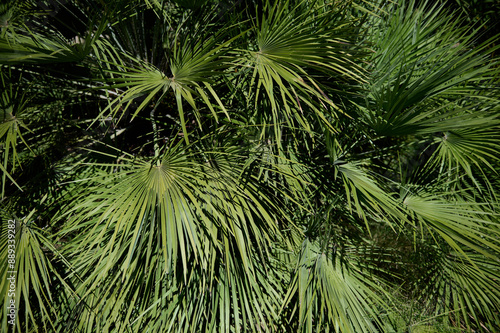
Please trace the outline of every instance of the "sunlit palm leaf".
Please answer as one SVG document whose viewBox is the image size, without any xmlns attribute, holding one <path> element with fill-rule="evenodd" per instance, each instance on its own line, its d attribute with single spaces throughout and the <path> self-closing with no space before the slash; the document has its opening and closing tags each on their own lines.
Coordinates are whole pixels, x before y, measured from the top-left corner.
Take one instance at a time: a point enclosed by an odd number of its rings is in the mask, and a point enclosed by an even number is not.
<svg viewBox="0 0 500 333">
<path fill-rule="evenodd" d="M 254 102 L 255 108 L 260 108 L 259 103 L 262 99 L 271 112 L 269 117 L 265 119 L 266 123 L 274 127 L 274 134 L 277 146 L 281 146 L 281 133 L 283 124 L 292 127 L 298 126 L 308 131 L 312 129 L 310 122 L 318 120 L 334 131 L 331 120 L 335 110 L 343 112 L 332 100 L 321 87 L 321 83 L 315 78 L 318 71 L 326 78 L 339 77 L 340 72 L 355 81 L 363 81 L 361 69 L 349 59 L 348 52 L 359 53 L 350 41 L 355 38 L 351 33 L 356 23 L 344 17 L 340 8 L 332 8 L 326 4 L 317 11 L 301 2 L 294 4 L 288 1 L 277 4 L 267 3 L 262 10 L 262 16 L 257 16 L 254 30 L 255 38 L 245 58 L 237 61 L 237 65 L 242 66 L 242 71 L 251 71 L 251 80 L 248 96 L 254 99 L 249 101 L 250 108 Z M 308 113 L 310 109 L 315 116 L 312 120 Z M 336 84 L 342 85 L 342 78 Z"/>
<path fill-rule="evenodd" d="M 0 37 L 0 64 L 28 64 L 75 62 L 81 62 L 90 52 L 95 42 L 100 38 L 108 23 L 107 19 L 102 19 L 96 27 L 95 31 L 86 35 L 82 38 L 78 37 L 79 42 L 65 40 L 65 39 L 54 31 L 52 35 L 31 30 L 26 28 L 19 31 L 3 33 Z"/>
<path fill-rule="evenodd" d="M 464 173 L 471 179 L 478 188 L 480 188 L 477 178 L 485 180 L 491 190 L 491 184 L 486 174 L 488 168 L 496 175 L 495 160 L 497 163 L 500 157 L 498 153 L 500 135 L 498 129 L 498 119 L 484 119 L 489 122 L 482 128 L 469 128 L 459 129 L 452 131 L 447 131 L 441 139 L 437 139 L 439 145 L 430 162 L 433 166 L 441 168 L 448 171 L 449 177 L 453 174 L 459 177 Z M 480 173 L 475 172 L 478 169 Z"/>
<path fill-rule="evenodd" d="M 413 226 L 422 232 L 427 227 L 445 241 L 457 252 L 461 252 L 461 246 L 466 246 L 482 254 L 486 257 L 495 258 L 500 249 L 500 244 L 498 243 L 499 231 L 495 222 L 498 217 L 494 212 L 490 212 L 479 204 L 470 203 L 462 200 L 451 198 L 447 200 L 442 195 L 426 193 L 422 191 L 417 194 L 407 194 L 404 198 L 403 203 L 413 217 Z"/>
<path fill-rule="evenodd" d="M 137 300 L 137 310 L 128 313 L 124 322 L 128 322 L 153 306 L 149 298 L 136 298 L 137 284 L 152 277 L 144 272 L 157 272 L 151 286 L 163 278 L 175 278 L 172 282 L 177 289 L 165 286 L 165 296 L 183 289 L 179 284 L 210 290 L 223 278 L 228 287 L 240 282 L 241 274 L 248 275 L 249 285 L 245 287 L 247 293 L 265 289 L 247 289 L 262 272 L 257 271 L 255 257 L 258 253 L 265 260 L 268 244 L 279 232 L 274 218 L 268 214 L 267 207 L 275 202 L 253 184 L 244 185 L 238 180 L 233 163 L 228 161 L 226 153 L 215 159 L 216 153 L 207 153 L 214 156 L 210 161 L 197 160 L 195 155 L 186 154 L 180 149 L 184 146 L 180 143 L 169 151 L 157 164 L 128 160 L 125 165 L 109 165 L 108 168 L 120 168 L 116 173 L 104 173 L 102 177 L 95 178 L 91 192 L 84 191 L 70 210 L 68 216 L 71 221 L 64 229 L 65 234 L 80 233 L 66 250 L 75 257 L 74 272 L 86 279 L 76 290 L 84 300 L 94 294 L 106 299 L 115 298 L 113 303 L 96 302 L 85 316 L 110 311 L 100 319 L 113 322 L 122 322 L 121 312 L 124 306 L 135 306 L 127 301 L 132 297 Z M 152 294 L 153 290 L 144 290 L 141 294 L 159 300 L 158 295 Z M 232 296 L 234 300 L 223 299 L 235 306 L 240 301 Z M 103 283 L 114 287 L 102 290 L 99 286 Z M 121 296 L 115 295 L 116 288 L 123 288 Z M 264 302 L 261 306 L 270 307 L 263 312 L 273 311 L 271 307 Z M 183 303 L 176 305 L 183 308 L 186 300 L 181 292 Z M 176 318 L 175 314 L 169 312 L 167 318 Z M 201 304 L 193 303 L 197 308 L 206 302 L 201 300 Z M 225 264 L 219 269 L 220 260 Z M 258 304 L 252 301 L 254 308 Z"/>
<path fill-rule="evenodd" d="M 229 120 L 230 116 L 213 86 L 214 80 L 223 75 L 223 62 L 221 58 L 234 38 L 227 38 L 226 33 L 223 29 L 219 34 L 208 36 L 191 36 L 192 40 L 188 41 L 179 41 L 183 37 L 181 32 L 177 31 L 172 42 L 173 49 L 166 50 L 167 54 L 163 64 L 165 68 L 159 68 L 151 64 L 134 59 L 131 55 L 115 48 L 108 43 L 102 43 L 103 49 L 98 51 L 100 55 L 108 64 L 107 72 L 113 77 L 107 81 L 116 83 L 106 87 L 107 89 L 122 88 L 129 88 L 108 106 L 112 111 L 113 115 L 127 111 L 134 99 L 143 97 L 142 102 L 134 109 L 133 118 L 145 108 L 154 103 L 158 103 L 171 91 L 176 101 L 178 114 L 185 139 L 189 144 L 185 106 L 188 105 L 193 110 L 199 125 L 201 127 L 199 104 L 201 103 L 208 107 L 215 119 L 218 120 L 218 109 L 222 110 Z M 120 71 L 110 70 L 110 67 L 119 68 Z M 123 63 L 130 63 L 133 67 L 124 66 Z M 211 100 L 215 100 L 215 108 Z"/>
<path fill-rule="evenodd" d="M 340 258 L 331 258 L 325 253 L 320 251 L 316 244 L 306 239 L 304 242 L 293 283 L 287 297 L 287 302 L 291 302 L 291 297 L 298 293 L 298 306 L 295 302 L 300 320 L 298 330 L 304 332 L 330 331 L 335 332 L 376 332 L 376 315 L 373 301 L 380 305 L 384 303 L 374 291 L 378 288 L 374 282 L 370 281 L 359 270 L 344 264 Z"/>
<path fill-rule="evenodd" d="M 353 206 L 360 217 L 367 221 L 367 214 L 373 214 L 371 218 L 384 221 L 391 222 L 396 220 L 401 221 L 404 217 L 397 202 L 390 194 L 385 191 L 376 183 L 375 179 L 371 177 L 358 166 L 351 163 L 338 164 L 338 166 L 342 179 L 347 197 L 348 206 L 351 211 Z"/>
</svg>

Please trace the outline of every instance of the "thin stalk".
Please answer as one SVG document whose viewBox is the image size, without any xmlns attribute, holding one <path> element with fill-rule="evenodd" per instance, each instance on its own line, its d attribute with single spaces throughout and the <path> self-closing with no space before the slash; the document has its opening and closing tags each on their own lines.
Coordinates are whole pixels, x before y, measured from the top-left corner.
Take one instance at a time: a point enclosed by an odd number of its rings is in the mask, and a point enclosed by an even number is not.
<svg viewBox="0 0 500 333">
<path fill-rule="evenodd" d="M 150 119 L 152 124 L 153 134 L 153 135 L 154 157 L 158 166 L 160 166 L 160 162 L 159 155 L 160 157 L 159 138 L 158 128 L 155 119 L 155 111 L 161 100 L 161 97 L 150 112 Z"/>
</svg>

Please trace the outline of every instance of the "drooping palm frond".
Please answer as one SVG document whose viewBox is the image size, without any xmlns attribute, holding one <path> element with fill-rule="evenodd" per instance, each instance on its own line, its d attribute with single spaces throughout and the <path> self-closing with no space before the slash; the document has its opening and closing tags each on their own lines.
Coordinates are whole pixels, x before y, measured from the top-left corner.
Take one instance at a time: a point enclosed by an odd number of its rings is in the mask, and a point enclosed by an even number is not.
<svg viewBox="0 0 500 333">
<path fill-rule="evenodd" d="M 499 119 L 484 119 L 489 122 L 483 126 L 479 126 L 475 128 L 463 128 L 451 131 L 446 131 L 444 135 L 441 139 L 436 139 L 438 146 L 429 164 L 447 171 L 449 178 L 455 177 L 459 178 L 461 174 L 465 173 L 479 190 L 482 188 L 478 182 L 484 180 L 489 191 L 493 189 L 490 181 L 486 175 L 488 171 L 496 174 L 495 162 L 499 159 L 497 145 L 499 136 L 497 123 Z"/>
<path fill-rule="evenodd" d="M 413 256 L 405 254 L 415 268 L 408 271 L 414 276 L 409 279 L 408 288 L 416 301 L 427 311 L 434 314 L 435 318 L 450 318 L 453 325 L 465 327 L 469 330 L 475 329 L 496 330 L 498 317 L 490 309 L 498 307 L 498 294 L 485 292 L 496 288 L 496 260 L 500 249 L 497 206 L 494 202 L 482 202 L 483 196 L 478 194 L 475 184 L 470 184 L 468 188 L 462 186 L 453 187 L 457 180 L 444 176 L 424 185 L 415 178 L 416 184 L 407 183 L 402 187 L 400 200 L 408 215 L 405 223 L 407 228 L 402 229 L 413 245 L 409 252 L 416 252 Z M 401 275 L 407 279 L 406 272 Z M 422 265 L 422 271 L 417 270 Z M 444 320 L 449 325 L 450 321 Z"/>
<path fill-rule="evenodd" d="M 349 208 L 355 207 L 357 213 L 366 221 L 366 215 L 372 214 L 371 218 L 389 222 L 396 220 L 401 221 L 404 217 L 398 204 L 390 193 L 388 193 L 381 188 L 372 177 L 368 175 L 358 166 L 351 164 L 342 164 L 337 167 L 341 174 L 347 198 Z"/>
<path fill-rule="evenodd" d="M 498 231 L 495 224 L 496 216 L 495 212 L 489 212 L 479 204 L 475 204 L 460 200 L 445 200 L 442 195 L 430 195 L 424 192 L 417 194 L 407 194 L 402 202 L 408 209 L 413 217 L 413 223 L 415 228 L 422 230 L 428 227 L 435 232 L 453 248 L 457 251 L 460 251 L 458 244 L 468 247 L 490 258 L 495 258 L 500 248 L 498 241 Z"/>
<path fill-rule="evenodd" d="M 315 3 L 315 6 L 309 6 L 302 2 L 295 3 L 287 1 L 278 4 L 268 3 L 260 10 L 261 14 L 254 18 L 254 25 L 246 52 L 240 56 L 236 54 L 236 64 L 250 82 L 246 95 L 249 108 L 268 109 L 267 113 L 259 112 L 262 123 L 273 127 L 276 146 L 281 147 L 282 126 L 302 128 L 310 133 L 316 120 L 323 123 L 333 131 L 332 120 L 336 112 L 344 112 L 327 94 L 322 86 L 328 80 L 337 81 L 333 84 L 343 85 L 344 80 L 363 81 L 362 69 L 350 59 L 351 53 L 359 59 L 361 53 L 354 45 L 355 36 L 351 31 L 356 28 L 357 22 L 345 16 L 340 5 Z"/>
<path fill-rule="evenodd" d="M 400 1 L 214 1 L 115 0 L 29 1 L 0 8 L 0 60 L 2 67 L 2 120 L 0 130 L 4 192 L 1 209 L 23 216 L 17 254 L 24 270 L 17 277 L 21 294 L 17 331 L 78 332 L 379 332 L 414 331 L 438 321 L 452 330 L 498 331 L 498 215 L 498 68 L 496 40 L 478 35 L 483 30 L 449 10 L 450 2 Z"/>
<path fill-rule="evenodd" d="M 9 74 L 4 73 L 7 68 L 3 67 L 0 73 L 1 81 L 0 89 L 3 90 L 0 101 L 0 139 L 2 142 L 1 156 L 2 160 L 1 164 L 2 174 L 2 200 L 4 197 L 7 177 L 19 188 L 19 186 L 12 177 L 11 174 L 20 163 L 16 148 L 19 141 L 22 141 L 26 146 L 27 144 L 22 135 L 22 132 L 29 130 L 23 120 L 23 114 L 26 110 L 29 98 L 27 97 L 25 92 L 20 91 L 19 87 L 15 87 L 11 79 L 12 74 L 9 69 Z M 8 172 L 10 168 L 11 173 Z"/>
<path fill-rule="evenodd" d="M 489 48 L 493 40 L 481 45 L 474 45 L 477 32 L 459 26 L 460 21 L 449 16 L 443 7 L 436 4 L 424 11 L 426 3 L 420 7 L 416 6 L 414 1 L 393 6 L 387 20 L 374 20 L 384 25 L 372 27 L 373 35 L 369 38 L 373 41 L 375 50 L 371 64 L 374 78 L 368 87 L 370 93 L 367 98 L 367 120 L 379 134 L 388 135 L 415 134 L 425 131 L 427 127 L 438 128 L 439 122 L 453 116 L 460 116 L 460 113 L 445 115 L 442 110 L 421 105 L 430 99 L 441 98 L 441 105 L 448 99 L 454 100 L 465 97 L 473 102 L 475 98 L 479 99 L 489 93 L 481 85 L 495 75 L 495 63 L 488 54 L 494 53 L 495 48 Z"/>
<path fill-rule="evenodd" d="M 191 16 L 178 18 L 178 21 L 170 22 L 172 18 L 166 7 L 161 7 L 155 31 L 155 40 L 163 45 L 162 54 L 147 60 L 156 64 L 135 59 L 134 54 L 138 50 L 126 50 L 127 46 L 133 46 L 132 42 L 128 40 L 127 30 L 123 31 L 118 30 L 110 32 L 118 43 L 119 48 L 107 41 L 102 41 L 97 54 L 107 67 L 102 69 L 112 77 L 106 79 L 107 86 L 97 85 L 97 89 L 107 89 L 126 88 L 104 111 L 111 109 L 113 116 L 127 111 L 133 100 L 138 99 L 140 103 L 133 112 L 133 117 L 139 114 L 143 109 L 151 104 L 159 104 L 167 94 L 172 94 L 177 106 L 177 114 L 179 118 L 185 140 L 189 143 L 188 120 L 186 116 L 186 106 L 193 110 L 196 121 L 201 128 L 201 113 L 199 109 L 200 103 L 209 110 L 217 122 L 220 110 L 228 120 L 230 116 L 214 86 L 223 74 L 224 64 L 223 57 L 228 47 L 236 37 L 229 36 L 226 28 L 222 27 L 217 34 L 207 36 L 202 25 L 193 31 L 185 31 L 184 25 L 195 19 Z M 212 18 L 209 14 L 201 23 L 210 28 Z M 190 33 L 188 40 L 184 40 L 186 33 Z M 175 33 L 171 32 L 176 24 Z M 132 21 L 140 25 L 144 23 Z M 136 28 L 144 29 L 143 25 Z M 129 22 L 119 22 L 125 25 Z M 144 44 L 144 48 L 149 47 Z"/>
<path fill-rule="evenodd" d="M 482 329 L 497 330 L 500 324 L 496 310 L 500 301 L 498 281 L 498 262 L 486 259 L 483 255 L 465 250 L 466 255 L 455 251 L 437 250 L 437 253 L 431 253 L 438 258 L 434 266 L 426 271 L 421 279 L 417 283 L 416 289 L 425 304 L 434 309 L 436 314 L 440 313 L 449 314 L 446 318 L 470 331 L 474 329 L 478 330 Z M 425 295 L 440 295 L 431 299 Z"/>
<path fill-rule="evenodd" d="M 94 184 L 76 196 L 64 218 L 69 221 L 64 227 L 61 235 L 74 237 L 75 241 L 68 245 L 67 252 L 73 258 L 74 279 L 84 279 L 75 290 L 84 299 L 98 297 L 80 319 L 83 323 L 93 317 L 94 325 L 104 325 L 104 322 L 127 323 L 152 315 L 146 313 L 151 306 L 156 307 L 156 295 L 144 290 L 144 298 L 135 296 L 137 306 L 126 301 L 135 294 L 141 280 L 149 278 L 153 286 L 165 278 L 170 280 L 171 286 L 166 285 L 165 296 L 179 293 L 172 288 L 193 288 L 188 294 L 195 290 L 218 294 L 219 279 L 225 280 L 226 288 L 244 288 L 231 293 L 250 293 L 252 308 L 239 304 L 241 297 L 226 299 L 226 290 L 221 297 L 242 312 L 244 321 L 257 319 L 265 313 L 273 316 L 273 308 L 257 296 L 265 290 L 264 270 L 269 251 L 268 245 L 279 233 L 275 218 L 266 213 L 271 206 L 277 209 L 275 201 L 252 183 L 244 184 L 239 178 L 234 163 L 227 159 L 231 154 L 223 150 L 217 159 L 216 152 L 205 154 L 210 160 L 198 159 L 196 154 L 186 154 L 181 141 L 157 161 L 145 162 L 124 157 L 122 164 L 107 165 L 101 176 L 93 177 Z M 184 291 L 170 301 L 177 303 L 176 311 L 188 311 Z M 203 310 L 208 300 L 201 299 L 189 306 L 201 307 L 194 312 Z M 239 320 L 224 316 L 224 322 L 216 325 L 231 325 Z M 168 321 L 178 318 L 176 312 L 160 315 Z M 121 316 L 125 308 L 138 306 L 137 310 L 129 311 L 125 318 Z M 111 298 L 115 299 L 110 305 L 97 301 Z M 276 303 L 277 294 L 270 293 L 271 303 Z M 122 296 L 114 296 L 117 288 L 122 290 Z M 253 312 L 258 304 L 266 309 Z M 95 314 L 103 311 L 104 316 L 94 318 Z M 191 328 L 193 324 L 188 320 L 184 324 Z M 110 289 L 100 289 L 104 282 Z M 261 280 L 256 286 L 256 278 Z M 203 321 L 195 325 L 205 325 Z"/>
<path fill-rule="evenodd" d="M 99 22 L 91 22 L 90 25 L 95 27 L 95 31 L 88 32 L 82 37 L 75 35 L 76 40 L 69 40 L 51 27 L 36 27 L 38 26 L 30 27 L 26 25 L 18 26 L 13 29 L 4 30 L 0 37 L 0 63 L 8 65 L 21 64 L 28 64 L 80 62 L 86 58 L 91 51 L 94 44 L 101 36 L 109 23 L 104 14 Z"/>
<path fill-rule="evenodd" d="M 9 327 L 14 328 L 13 332 L 52 331 L 55 327 L 53 323 L 58 314 L 57 307 L 52 296 L 55 284 L 59 284 L 69 295 L 72 291 L 51 263 L 50 256 L 55 249 L 51 242 L 43 234 L 43 230 L 37 227 L 32 219 L 36 211 L 34 209 L 29 215 L 22 219 L 16 218 L 2 210 L 2 218 L 6 219 L 1 228 L 2 245 L 0 252 L 2 262 L 9 263 L 0 269 L 1 280 L 0 289 L 3 296 L 2 319 L 2 330 L 7 332 Z M 15 306 L 14 317 L 7 316 L 10 311 L 9 307 L 13 301 Z"/>
<path fill-rule="evenodd" d="M 355 266 L 349 266 L 347 258 L 336 257 L 332 259 L 328 253 L 321 252 L 316 243 L 306 239 L 303 245 L 293 281 L 284 306 L 289 306 L 293 296 L 298 297 L 298 303 L 294 302 L 298 316 L 297 331 L 308 332 L 328 331 L 337 332 L 377 332 L 377 318 L 373 301 L 380 305 L 383 301 L 375 291 L 379 289 L 375 282 L 369 280 Z"/>
</svg>

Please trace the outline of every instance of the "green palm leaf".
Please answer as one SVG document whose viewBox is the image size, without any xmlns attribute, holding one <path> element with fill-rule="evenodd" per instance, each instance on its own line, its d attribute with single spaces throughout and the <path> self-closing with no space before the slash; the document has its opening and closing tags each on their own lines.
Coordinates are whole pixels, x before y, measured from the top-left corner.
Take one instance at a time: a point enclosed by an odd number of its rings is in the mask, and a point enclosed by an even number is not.
<svg viewBox="0 0 500 333">
<path fill-rule="evenodd" d="M 280 147 L 282 126 L 299 127 L 311 132 L 312 128 L 311 123 L 317 120 L 325 124 L 331 131 L 335 131 L 331 123 L 335 110 L 340 113 L 344 112 L 327 94 L 326 90 L 321 88 L 321 82 L 314 77 L 319 71 L 323 77 L 339 77 L 340 72 L 350 79 L 358 82 L 363 80 L 362 70 L 352 62 L 347 55 L 346 48 L 355 55 L 358 51 L 351 43 L 352 36 L 347 32 L 354 28 L 356 23 L 344 17 L 340 8 L 318 5 L 319 9 L 308 7 L 302 2 L 295 4 L 287 1 L 276 5 L 268 2 L 262 10 L 262 16 L 257 17 L 254 28 L 255 39 L 251 43 L 245 57 L 236 62 L 251 79 L 248 95 L 249 108 L 252 100 L 255 108 L 261 108 L 261 103 L 270 110 L 269 116 L 264 118 L 265 124 L 273 125 L 276 144 Z M 310 109 L 315 118 L 311 119 L 308 114 Z"/>
<path fill-rule="evenodd" d="M 263 273 L 258 273 L 255 256 L 257 252 L 265 260 L 268 243 L 279 234 L 274 218 L 267 213 L 268 207 L 275 201 L 270 199 L 253 184 L 243 185 L 238 179 L 238 174 L 233 171 L 234 167 L 225 154 L 217 156 L 215 152 L 209 163 L 197 159 L 196 155 L 185 154 L 182 142 L 169 149 L 157 164 L 126 158 L 124 165 L 103 165 L 108 170 L 119 169 L 113 173 L 106 171 L 99 177 L 94 178 L 95 184 L 75 197 L 75 202 L 64 216 L 71 221 L 63 228 L 63 235 L 80 234 L 67 248 L 68 254 L 74 257 L 74 272 L 85 279 L 76 290 L 83 299 L 92 298 L 92 294 L 101 295 L 99 299 L 115 298 L 115 302 L 107 305 L 99 301 L 88 306 L 94 309 L 81 316 L 83 321 L 103 311 L 110 311 L 99 320 L 122 321 L 121 313 L 124 306 L 135 306 L 127 303 L 129 297 L 135 297 L 139 311 L 129 311 L 124 320 L 129 323 L 144 311 L 159 304 L 151 304 L 150 298 L 161 300 L 152 290 L 144 290 L 145 299 L 134 296 L 139 282 L 149 277 L 143 273 L 152 270 L 159 272 L 152 285 L 164 278 L 174 279 L 172 283 L 207 289 L 218 288 L 217 278 L 225 280 L 226 288 L 232 287 L 245 288 L 247 293 L 265 289 L 255 289 L 253 280 Z M 171 311 L 195 311 L 184 308 L 185 296 L 182 292 L 182 303 Z M 170 286 L 165 291 L 165 297 L 184 288 L 178 285 L 176 290 Z M 113 296 L 115 288 L 123 288 L 122 297 Z M 104 283 L 115 286 L 109 290 L 99 287 Z M 237 306 L 239 301 L 233 296 L 234 300 L 223 300 Z M 248 282 L 240 281 L 242 275 L 248 275 Z M 173 318 L 177 316 L 169 311 L 166 318 Z M 220 259 L 223 263 L 224 270 L 218 268 Z M 232 283 L 250 283 L 238 287 Z M 206 301 L 191 304 L 198 307 Z"/>
<path fill-rule="evenodd" d="M 290 302 L 294 294 L 298 294 L 298 310 L 299 321 L 297 330 L 303 332 L 329 331 L 350 332 L 373 332 L 377 331 L 375 324 L 377 320 L 373 302 L 384 303 L 374 291 L 379 287 L 354 267 L 350 266 L 340 258 L 331 258 L 325 253 L 320 251 L 317 244 L 306 239 L 303 245 L 293 282 L 289 291 L 286 305 Z"/>
<path fill-rule="evenodd" d="M 443 114 L 443 109 L 426 106 L 430 100 L 439 99 L 441 106 L 444 99 L 455 100 L 466 97 L 469 104 L 475 98 L 482 98 L 484 87 L 478 87 L 495 75 L 497 66 L 490 56 L 495 50 L 491 45 L 493 39 L 481 45 L 475 45 L 476 32 L 459 27 L 460 21 L 451 19 L 442 6 L 435 5 L 424 10 L 426 4 L 418 7 L 412 2 L 392 6 L 387 20 L 375 20 L 383 25 L 373 27 L 371 36 L 376 51 L 372 57 L 372 72 L 374 77 L 368 88 L 367 106 L 364 115 L 371 126 L 381 135 L 403 135 L 423 133 L 442 128 L 440 121 L 450 117 L 450 121 L 461 121 L 460 114 Z M 461 106 L 455 105 L 455 109 Z"/>
</svg>

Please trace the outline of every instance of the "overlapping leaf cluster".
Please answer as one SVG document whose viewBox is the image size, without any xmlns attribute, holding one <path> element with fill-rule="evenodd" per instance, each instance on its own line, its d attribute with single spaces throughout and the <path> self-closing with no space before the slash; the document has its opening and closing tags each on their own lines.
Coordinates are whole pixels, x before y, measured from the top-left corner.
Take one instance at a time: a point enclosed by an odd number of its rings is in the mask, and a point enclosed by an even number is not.
<svg viewBox="0 0 500 333">
<path fill-rule="evenodd" d="M 385 332 L 414 331 L 427 324 L 459 330 L 492 332 L 500 329 L 500 234 L 498 210 L 500 132 L 497 36 L 489 40 L 445 4 L 422 1 L 275 1 L 55 0 L 12 2 L 0 6 L 0 141 L 2 184 L 2 240 L 7 238 L 6 221 L 16 219 L 17 325 L 7 324 L 7 266 L 0 266 L 1 330 L 20 332 Z M 407 304 L 415 304 L 421 315 L 403 312 Z M 0 257 L 7 259 L 7 242 L 1 241 Z"/>
</svg>

